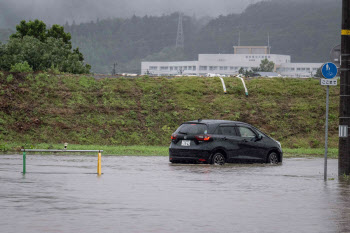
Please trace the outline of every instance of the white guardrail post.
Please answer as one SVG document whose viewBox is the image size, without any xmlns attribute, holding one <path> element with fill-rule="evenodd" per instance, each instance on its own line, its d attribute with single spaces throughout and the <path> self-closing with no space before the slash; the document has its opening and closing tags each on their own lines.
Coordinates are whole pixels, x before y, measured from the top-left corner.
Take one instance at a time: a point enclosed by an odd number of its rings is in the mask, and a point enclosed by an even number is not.
<svg viewBox="0 0 350 233">
<path fill-rule="evenodd" d="M 222 77 L 219 77 L 221 80 L 223 88 L 225 94 L 227 94 L 225 83 Z"/>
</svg>

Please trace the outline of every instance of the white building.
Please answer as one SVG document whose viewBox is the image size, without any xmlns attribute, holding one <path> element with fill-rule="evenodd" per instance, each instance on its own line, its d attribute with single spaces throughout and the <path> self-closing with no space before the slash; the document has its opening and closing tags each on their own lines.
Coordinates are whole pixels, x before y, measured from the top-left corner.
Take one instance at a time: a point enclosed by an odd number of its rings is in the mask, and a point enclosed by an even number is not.
<svg viewBox="0 0 350 233">
<path fill-rule="evenodd" d="M 211 73 L 230 76 L 238 74 L 239 69 L 242 68 L 246 70 L 250 70 L 253 68 L 258 68 L 262 60 L 267 59 L 270 61 L 274 62 L 275 66 L 274 71 L 284 76 L 291 77 L 310 77 L 316 74 L 317 69 L 321 67 L 323 63 L 291 63 L 291 56 L 289 55 L 270 54 L 269 47 L 267 46 L 234 46 L 234 54 L 198 54 L 198 61 L 184 61 L 162 62 L 149 62 L 145 61 L 141 63 L 141 74 L 145 75 L 146 74 L 161 76 L 188 75 L 205 76 Z"/>
</svg>

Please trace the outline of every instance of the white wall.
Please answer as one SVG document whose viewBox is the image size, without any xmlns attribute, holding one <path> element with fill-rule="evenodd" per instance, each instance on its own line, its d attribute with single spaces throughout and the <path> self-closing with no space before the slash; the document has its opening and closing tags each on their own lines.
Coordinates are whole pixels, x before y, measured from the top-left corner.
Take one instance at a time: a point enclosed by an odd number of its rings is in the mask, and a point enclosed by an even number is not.
<svg viewBox="0 0 350 233">
<path fill-rule="evenodd" d="M 284 63 L 286 64 L 281 64 L 281 65 L 277 70 L 277 72 L 284 76 L 291 77 L 310 77 L 315 75 L 317 71 L 317 69 L 321 67 L 324 64 L 322 63 Z"/>
<path fill-rule="evenodd" d="M 270 61 L 274 62 L 277 68 L 276 72 L 284 76 L 293 77 L 309 77 L 315 75 L 318 68 L 322 66 L 322 63 L 291 63 L 291 56 L 287 55 L 269 54 L 198 54 L 198 61 L 186 61 L 164 62 L 141 62 L 141 74 L 146 74 L 148 70 L 151 75 L 165 76 L 168 75 L 180 75 L 182 70 L 182 75 L 207 75 L 208 73 L 212 73 L 224 75 L 236 75 L 241 67 L 248 70 L 259 66 L 262 60 L 266 58 Z"/>
</svg>

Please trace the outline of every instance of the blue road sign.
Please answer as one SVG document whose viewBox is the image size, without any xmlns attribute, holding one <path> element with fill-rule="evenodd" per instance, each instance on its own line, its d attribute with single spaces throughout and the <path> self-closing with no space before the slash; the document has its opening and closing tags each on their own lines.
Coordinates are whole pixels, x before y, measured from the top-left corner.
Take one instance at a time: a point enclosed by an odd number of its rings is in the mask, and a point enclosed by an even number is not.
<svg viewBox="0 0 350 233">
<path fill-rule="evenodd" d="M 325 63 L 322 67 L 322 73 L 325 78 L 330 79 L 331 79 L 335 77 L 337 73 L 338 72 L 337 67 L 335 64 L 331 63 Z"/>
</svg>

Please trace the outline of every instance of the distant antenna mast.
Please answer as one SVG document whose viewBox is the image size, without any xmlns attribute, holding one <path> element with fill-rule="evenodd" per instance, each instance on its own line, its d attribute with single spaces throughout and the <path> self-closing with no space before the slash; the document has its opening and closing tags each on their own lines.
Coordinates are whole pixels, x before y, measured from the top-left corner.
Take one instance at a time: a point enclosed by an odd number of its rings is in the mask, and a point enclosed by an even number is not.
<svg viewBox="0 0 350 233">
<path fill-rule="evenodd" d="M 270 35 L 268 32 L 268 54 L 270 54 L 271 47 L 270 44 Z"/>
<path fill-rule="evenodd" d="M 240 40 L 241 40 L 240 36 L 240 32 L 239 30 L 238 42 L 238 46 L 240 46 Z"/>
<path fill-rule="evenodd" d="M 179 12 L 178 28 L 177 33 L 176 44 L 176 48 L 184 48 L 184 40 L 183 23 L 183 13 Z"/>
</svg>

